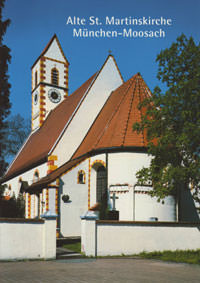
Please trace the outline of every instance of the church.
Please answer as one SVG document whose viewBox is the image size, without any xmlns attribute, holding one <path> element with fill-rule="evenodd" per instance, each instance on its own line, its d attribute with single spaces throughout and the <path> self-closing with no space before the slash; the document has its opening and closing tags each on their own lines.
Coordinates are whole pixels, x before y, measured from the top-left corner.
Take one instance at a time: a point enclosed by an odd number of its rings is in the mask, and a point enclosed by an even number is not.
<svg viewBox="0 0 200 283">
<path fill-rule="evenodd" d="M 57 215 L 57 236 L 67 237 L 72 236 L 81 236 L 81 217 L 89 210 L 98 209 L 98 205 L 106 196 L 109 209 L 118 211 L 119 220 L 134 221 L 178 221 L 178 201 L 174 195 L 166 197 L 164 203 L 158 202 L 156 198 L 151 198 L 148 193 L 150 186 L 138 186 L 136 176 L 136 172 L 143 167 L 148 166 L 151 157 L 147 153 L 147 138 L 145 132 L 140 134 L 133 132 L 132 127 L 135 122 L 141 121 L 142 111 L 138 109 L 138 103 L 152 94 L 139 72 L 125 82 L 123 78 L 113 55 L 109 54 L 102 67 L 89 78 L 76 90 L 72 94 L 68 95 L 68 73 L 69 63 L 55 34 L 32 66 L 32 131 L 8 169 L 1 182 L 7 185 L 6 195 L 23 193 L 25 200 L 25 212 L 26 218 L 36 218 L 46 213 L 52 213 Z"/>
</svg>

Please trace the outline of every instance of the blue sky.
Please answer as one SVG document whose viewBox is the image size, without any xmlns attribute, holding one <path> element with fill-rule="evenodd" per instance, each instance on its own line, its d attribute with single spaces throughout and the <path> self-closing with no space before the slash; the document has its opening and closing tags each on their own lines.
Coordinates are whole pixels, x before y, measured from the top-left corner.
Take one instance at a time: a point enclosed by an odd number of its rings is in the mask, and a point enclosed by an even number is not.
<svg viewBox="0 0 200 283">
<path fill-rule="evenodd" d="M 69 72 L 69 93 L 71 93 L 101 67 L 105 60 L 108 54 L 108 50 L 111 50 L 118 64 L 120 70 L 125 80 L 126 80 L 139 71 L 152 91 L 158 83 L 156 78 L 157 66 L 155 60 L 158 53 L 171 45 L 181 33 L 183 33 L 194 38 L 197 44 L 200 38 L 200 19 L 199 15 L 200 7 L 200 0 L 125 0 L 121 1 L 113 0 L 44 0 L 7 0 L 3 14 L 4 19 L 11 18 L 11 23 L 4 38 L 4 42 L 11 50 L 12 60 L 9 68 L 10 82 L 12 86 L 11 91 L 12 114 L 19 113 L 26 118 L 31 118 L 31 66 L 40 54 L 55 32 L 56 33 L 67 58 L 70 63 Z M 128 17 L 147 17 L 158 18 L 163 17 L 172 19 L 172 26 L 166 27 L 162 27 L 166 34 L 165 38 L 74 38 L 72 32 L 74 26 L 66 25 L 66 21 L 69 16 L 73 17 L 75 16 L 87 18 L 91 16 L 99 17 L 103 23 L 106 16 L 114 16 L 119 18 Z M 129 26 L 129 28 L 144 30 L 152 30 L 156 27 L 147 26 L 137 27 Z M 119 30 L 124 27 L 116 26 L 111 29 Z M 103 24 L 100 28 L 107 29 L 111 28 Z M 91 28 L 88 24 L 83 28 Z M 100 29 L 97 25 L 94 29 Z"/>
</svg>

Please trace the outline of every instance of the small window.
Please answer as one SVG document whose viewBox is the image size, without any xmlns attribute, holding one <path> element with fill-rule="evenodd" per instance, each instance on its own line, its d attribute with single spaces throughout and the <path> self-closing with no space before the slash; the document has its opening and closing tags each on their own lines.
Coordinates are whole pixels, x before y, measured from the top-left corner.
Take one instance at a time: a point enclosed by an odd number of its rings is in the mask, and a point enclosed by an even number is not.
<svg viewBox="0 0 200 283">
<path fill-rule="evenodd" d="M 85 172 L 82 170 L 81 169 L 78 173 L 77 182 L 79 184 L 85 184 Z"/>
<path fill-rule="evenodd" d="M 58 81 L 59 79 L 58 76 L 59 78 L 59 73 L 57 69 L 55 68 L 54 67 L 51 71 L 51 83 L 54 85 L 58 85 Z"/>
<path fill-rule="evenodd" d="M 37 70 L 35 73 L 35 87 L 36 87 L 38 82 L 37 77 Z"/>
<path fill-rule="evenodd" d="M 33 182 L 37 182 L 39 179 L 39 172 L 37 171 L 34 173 Z"/>
</svg>

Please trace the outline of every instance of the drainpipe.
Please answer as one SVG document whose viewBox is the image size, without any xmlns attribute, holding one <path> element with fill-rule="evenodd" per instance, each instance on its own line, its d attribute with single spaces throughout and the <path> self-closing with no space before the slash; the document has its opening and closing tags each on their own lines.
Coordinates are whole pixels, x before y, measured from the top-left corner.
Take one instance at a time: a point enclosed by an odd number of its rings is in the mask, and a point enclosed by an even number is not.
<svg viewBox="0 0 200 283">
<path fill-rule="evenodd" d="M 40 218 L 40 193 L 39 193 L 37 194 L 36 194 L 38 201 L 38 206 L 37 209 L 38 207 L 37 215 L 38 213 L 38 218 Z"/>
<path fill-rule="evenodd" d="M 108 205 L 108 152 L 106 152 L 106 208 Z"/>
<path fill-rule="evenodd" d="M 135 221 L 135 191 L 136 183 L 133 187 L 133 221 Z"/>
</svg>

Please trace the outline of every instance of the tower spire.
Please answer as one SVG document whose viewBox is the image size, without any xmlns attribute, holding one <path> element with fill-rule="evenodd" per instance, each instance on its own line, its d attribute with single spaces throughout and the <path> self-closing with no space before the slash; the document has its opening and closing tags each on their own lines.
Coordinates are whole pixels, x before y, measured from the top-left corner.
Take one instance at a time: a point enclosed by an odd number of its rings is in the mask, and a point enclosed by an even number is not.
<svg viewBox="0 0 200 283">
<path fill-rule="evenodd" d="M 32 67 L 32 129 L 33 131 L 41 126 L 51 110 L 53 109 L 68 96 L 68 71 L 69 63 L 65 56 L 58 39 L 55 34 L 51 39 L 35 62 Z"/>
</svg>

